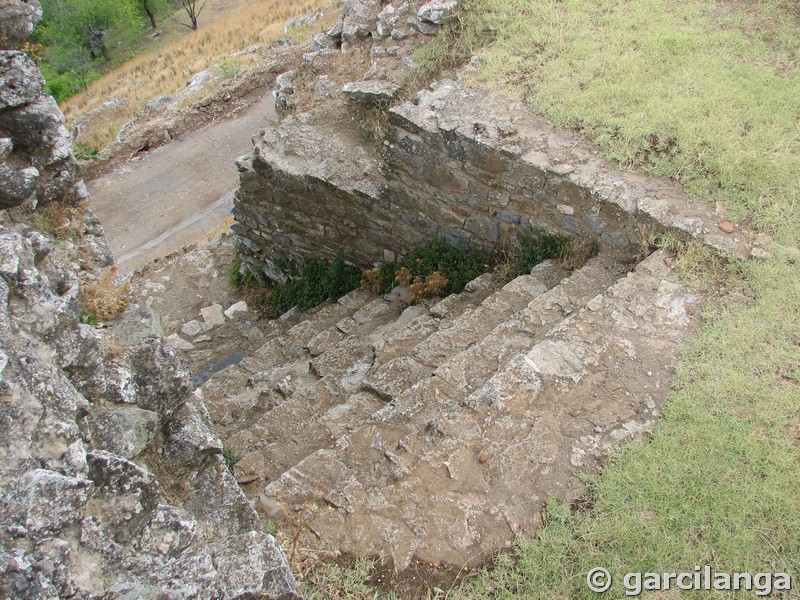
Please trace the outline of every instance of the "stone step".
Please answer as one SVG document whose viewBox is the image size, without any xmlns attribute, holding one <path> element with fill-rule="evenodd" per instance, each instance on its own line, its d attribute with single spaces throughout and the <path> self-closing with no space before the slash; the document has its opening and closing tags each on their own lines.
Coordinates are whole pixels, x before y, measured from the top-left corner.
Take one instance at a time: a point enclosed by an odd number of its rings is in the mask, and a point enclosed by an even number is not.
<svg viewBox="0 0 800 600">
<path fill-rule="evenodd" d="M 454 314 L 451 319 L 438 321 L 426 313 L 411 321 L 408 327 L 399 328 L 394 336 L 387 338 L 387 344 L 394 347 L 395 351 L 404 350 L 411 355 L 397 357 L 372 370 L 362 383 L 361 388 L 390 403 L 377 411 L 371 419 L 372 423 L 365 422 L 349 435 L 343 443 L 352 445 L 353 451 L 348 453 L 348 463 L 356 467 L 360 456 L 369 455 L 361 449 L 383 444 L 382 436 L 396 444 L 403 436 L 403 425 L 414 411 L 425 405 L 426 391 L 433 389 L 438 380 L 428 378 L 435 369 L 416 360 L 414 354 L 438 329 L 431 334 L 428 329 L 427 320 L 432 320 L 444 330 L 465 331 L 461 323 L 465 319 L 471 324 L 475 322 L 473 313 L 479 309 L 484 316 L 485 306 L 504 307 L 495 313 L 512 319 L 517 313 L 508 314 L 516 308 L 527 309 L 541 294 L 546 293 L 543 281 L 553 282 L 566 273 L 557 262 L 547 261 L 532 270 L 532 275 L 519 277 L 496 291 L 486 284 L 478 288 L 484 293 L 472 297 L 479 303 L 474 309 L 463 303 L 461 314 Z M 414 335 L 420 335 L 420 330 L 429 335 L 420 342 L 414 343 Z M 495 323 L 499 318 L 485 317 L 484 325 Z M 455 356 L 444 361 L 445 365 L 455 362 Z M 584 268 L 593 269 L 596 261 Z M 478 339 L 478 334 L 470 339 Z M 371 468 L 371 462 L 365 468 Z"/>
<path fill-rule="evenodd" d="M 533 269 L 530 275 L 519 276 L 496 291 L 484 285 L 479 292 L 465 292 L 454 299 L 446 298 L 431 309 L 431 315 L 425 315 L 384 343 L 376 354 L 382 355 L 383 361 L 365 380 L 362 387 L 374 393 L 388 402 L 399 396 L 413 385 L 432 374 L 441 362 L 478 340 L 495 325 L 504 321 L 510 314 L 529 303 L 532 299 L 546 291 L 547 285 L 543 282 L 555 280 L 555 274 L 562 275 L 566 273 L 558 262 L 546 261 Z M 449 344 L 452 350 L 445 355 L 444 349 Z M 448 316 L 434 319 L 433 314 Z"/>
<path fill-rule="evenodd" d="M 480 305 L 463 313 L 459 318 L 455 319 L 447 326 L 441 327 L 416 346 L 413 351 L 414 359 L 420 363 L 435 368 L 452 355 L 465 349 L 482 337 L 490 330 L 504 321 L 507 317 L 528 304 L 532 298 L 544 293 L 547 288 L 538 275 L 519 276 L 483 300 Z M 540 266 L 542 271 L 557 267 L 549 262 Z"/>
<path fill-rule="evenodd" d="M 463 563 L 479 551 L 493 548 L 536 524 L 536 517 L 547 498 L 571 499 L 581 492 L 580 476 L 595 471 L 603 458 L 623 441 L 645 435 L 653 425 L 668 392 L 672 369 L 662 367 L 678 360 L 678 346 L 695 326 L 697 298 L 673 281 L 663 253 L 657 252 L 630 273 L 552 326 L 543 337 L 517 352 L 492 376 L 468 395 L 438 376 L 422 381 L 349 435 L 341 437 L 327 455 L 317 455 L 314 469 L 301 462 L 265 488 L 267 498 L 276 494 L 291 502 L 316 498 L 329 509 L 320 511 L 310 524 L 312 532 L 331 547 L 361 555 L 377 552 L 389 552 L 399 570 L 415 555 L 424 560 Z"/>
<path fill-rule="evenodd" d="M 382 338 L 405 326 L 428 308 L 420 305 L 407 307 L 398 317 L 392 312 L 373 311 L 372 320 L 363 322 L 354 332 L 333 348 L 311 361 L 311 369 L 319 378 L 294 393 L 283 402 L 276 403 L 257 418 L 250 421 L 241 429 L 226 439 L 226 445 L 247 453 L 237 465 L 237 471 L 243 478 L 251 480 L 251 488 L 269 481 L 306 456 L 321 448 L 332 445 L 335 440 L 351 431 L 384 405 L 383 401 L 373 394 L 359 391 L 362 381 L 374 364 L 374 356 L 371 347 L 375 340 Z M 306 359 L 294 365 L 305 364 L 305 370 L 310 368 Z"/>
<path fill-rule="evenodd" d="M 611 257 L 603 255 L 590 259 L 585 266 L 577 270 L 553 288 L 531 300 L 529 304 L 496 327 L 486 336 L 465 350 L 449 359 L 435 370 L 435 374 L 439 381 L 457 389 L 459 396 L 467 396 L 510 361 L 520 351 L 530 348 L 553 324 L 582 307 L 596 295 L 605 291 L 623 273 L 623 267 Z"/>
<path fill-rule="evenodd" d="M 296 322 L 297 317 L 295 309 L 275 320 L 275 327 L 264 343 L 250 356 L 244 357 L 241 361 L 214 374 L 202 388 L 203 399 L 211 418 L 224 440 L 244 423 L 249 422 L 283 401 L 293 392 L 296 383 L 291 376 L 296 375 L 302 379 L 305 375 L 301 368 L 299 373 L 287 372 L 267 383 L 263 375 L 264 370 L 290 364 L 303 354 L 305 345 L 322 331 L 326 331 L 337 322 L 359 310 L 373 300 L 374 296 L 363 290 L 354 290 L 334 303 L 327 303 L 307 315 L 304 320 Z"/>
<path fill-rule="evenodd" d="M 487 273 L 480 276 L 471 282 L 465 287 L 465 291 L 459 294 L 452 294 L 440 300 L 431 306 L 428 312 L 422 314 L 403 328 L 392 335 L 377 341 L 373 346 L 377 367 L 395 358 L 409 355 L 417 345 L 426 339 L 438 329 L 442 328 L 468 310 L 477 306 L 497 289 L 498 282 L 493 274 Z"/>
<path fill-rule="evenodd" d="M 448 297 L 430 305 L 423 304 L 407 307 L 398 318 L 384 307 L 397 305 L 376 300 L 336 326 L 337 338 L 333 345 L 310 360 L 310 371 L 317 380 L 301 391 L 293 390 L 294 395 L 284 403 L 275 402 L 257 419 L 248 419 L 247 426 L 229 437 L 225 442 L 232 447 L 249 451 L 237 467 L 242 479 L 249 480 L 254 486 L 265 482 L 278 475 L 308 454 L 333 443 L 338 438 L 351 431 L 384 405 L 385 394 L 376 393 L 363 383 L 365 376 L 374 371 L 377 361 L 376 347 L 385 347 L 385 341 L 405 339 L 405 334 L 433 314 L 439 315 L 435 323 L 445 323 L 459 315 L 470 306 L 479 303 L 493 292 L 495 278 L 489 275 L 482 275 L 468 285 L 471 291 Z M 272 369 L 270 377 L 286 373 L 288 369 L 309 370 L 309 362 L 298 361 L 279 370 Z M 261 391 L 262 398 L 270 398 L 267 391 Z M 428 367 L 420 376 L 429 375 Z M 349 335 L 343 334 L 342 329 L 350 331 Z M 251 391 L 246 399 L 254 397 Z"/>
</svg>

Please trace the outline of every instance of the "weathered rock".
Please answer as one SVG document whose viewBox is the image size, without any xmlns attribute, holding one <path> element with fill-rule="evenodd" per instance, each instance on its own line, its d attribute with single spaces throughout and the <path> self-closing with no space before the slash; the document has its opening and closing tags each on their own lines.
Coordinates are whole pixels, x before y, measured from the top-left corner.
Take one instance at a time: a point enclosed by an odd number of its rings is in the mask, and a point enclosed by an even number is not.
<svg viewBox="0 0 800 600">
<path fill-rule="evenodd" d="M 2 498 L 3 511 L 2 522 L 5 528 L 15 525 L 24 526 L 27 536 L 39 539 L 56 535 L 66 528 L 81 521 L 92 490 L 92 481 L 66 476 L 43 469 L 37 469 L 27 472 L 10 487 L 10 491 Z"/>
<path fill-rule="evenodd" d="M 240 315 L 244 314 L 248 312 L 248 304 L 244 301 L 239 301 L 230 306 L 227 310 L 224 311 L 224 315 L 229 319 L 233 319 Z"/>
<path fill-rule="evenodd" d="M 376 23 L 376 35 L 380 38 L 391 36 L 396 39 L 395 33 L 400 25 L 405 23 L 410 13 L 410 5 L 406 2 L 397 7 L 390 3 L 385 6 L 377 16 Z"/>
<path fill-rule="evenodd" d="M 346 83 L 343 87 L 342 92 L 351 99 L 357 102 L 373 106 L 377 106 L 386 105 L 390 103 L 396 98 L 401 86 L 388 81 L 371 80 L 373 81 L 367 81 Z"/>
<path fill-rule="evenodd" d="M 213 328 L 213 325 L 203 322 L 197 320 L 193 320 L 184 324 L 181 328 L 181 332 L 188 336 L 193 337 L 199 335 L 208 331 Z"/>
<path fill-rule="evenodd" d="M 286 562 L 272 538 L 263 534 L 258 520 L 218 455 L 222 447 L 199 400 L 192 395 L 189 375 L 162 339 L 158 316 L 145 307 L 134 307 L 108 331 L 80 323 L 79 289 L 87 281 L 98 281 L 97 266 L 107 265 L 110 257 L 99 222 L 88 213 L 70 214 L 70 225 L 82 234 L 72 242 L 58 242 L 25 224 L 26 209 L 14 213 L 15 229 L 0 227 L 0 449 L 3 453 L 0 472 L 0 596 L 20 598 L 97 597 L 120 598 L 250 597 L 295 598 L 297 590 Z M 15 54 L 3 73 L 0 94 L 7 106 L 0 110 L 0 202 L 7 206 L 34 195 L 37 202 L 70 201 L 87 198 L 61 115 L 51 98 L 41 93 L 39 72 L 31 72 L 30 86 L 18 88 L 31 65 Z M 225 550 L 229 535 L 247 538 L 251 546 L 240 555 Z M 170 490 L 170 506 L 162 493 L 162 484 Z M 215 567 L 216 554 L 226 567 Z"/>
<path fill-rule="evenodd" d="M 44 89 L 44 80 L 33 61 L 22 52 L 10 51 L 2 51 L 0 55 L 0 111 L 32 103 L 41 95 Z"/>
<path fill-rule="evenodd" d="M 0 49 L 16 48 L 29 37 L 35 26 L 42 18 L 42 8 L 38 0 L 4 0 L 0 16 Z"/>
<path fill-rule="evenodd" d="M 223 325 L 225 322 L 225 316 L 223 312 L 222 306 L 218 304 L 215 304 L 201 309 L 200 313 L 206 325 L 215 326 Z"/>
<path fill-rule="evenodd" d="M 184 351 L 190 351 L 195 349 L 195 346 L 191 343 L 187 341 L 182 338 L 177 334 L 172 334 L 166 338 L 166 342 L 174 349 Z"/>
<path fill-rule="evenodd" d="M 52 96 L 41 94 L 32 100 L 16 104 L 14 108 L 10 108 L 0 112 L 0 126 L 9 132 L 16 145 L 21 145 L 29 148 L 50 147 L 56 147 L 56 143 L 65 140 L 69 141 L 69 134 L 64 125 L 65 120 Z M 59 145 L 57 151 L 51 151 L 52 160 L 60 160 L 69 157 L 69 149 L 65 150 Z M 13 99 L 16 95 L 6 94 Z"/>
<path fill-rule="evenodd" d="M 459 4 L 459 0 L 438 0 L 436 1 L 428 2 L 419 8 L 417 15 L 420 20 L 440 25 L 444 23 L 445 19 L 452 14 Z"/>
<path fill-rule="evenodd" d="M 126 543 L 136 539 L 158 505 L 162 496 L 161 489 L 155 477 L 131 461 L 107 452 L 96 450 L 88 453 L 89 477 L 96 486 L 96 490 L 92 498 L 92 512 L 117 543 Z"/>
<path fill-rule="evenodd" d="M 278 114 L 282 116 L 292 111 L 295 105 L 295 100 L 294 96 L 295 90 L 294 85 L 295 71 L 291 70 L 278 76 L 275 81 L 275 88 L 272 93 L 275 99 L 275 107 Z"/>
<path fill-rule="evenodd" d="M 39 172 L 37 168 L 32 166 L 21 169 L 16 169 L 3 159 L 0 163 L 0 209 L 12 208 L 21 204 L 32 195 L 36 188 L 39 177 Z"/>
<path fill-rule="evenodd" d="M 223 450 L 222 443 L 215 433 L 209 419 L 208 414 L 202 404 L 193 397 L 185 402 L 170 418 L 165 429 L 165 442 L 166 455 L 165 460 L 170 464 L 183 468 L 199 469 L 208 463 L 209 457 L 221 454 Z"/>
<path fill-rule="evenodd" d="M 371 32 L 377 12 L 378 3 L 373 0 L 344 0 L 342 3 L 342 48 L 345 49 L 357 43 L 368 36 Z"/>
<path fill-rule="evenodd" d="M 164 333 L 159 315 L 149 307 L 141 305 L 133 305 L 115 319 L 112 329 L 112 335 L 115 343 L 121 346 L 130 347 L 136 346 L 146 340 L 163 337 Z"/>
<path fill-rule="evenodd" d="M 158 416 L 153 412 L 133 407 L 112 409 L 92 415 L 88 418 L 95 448 L 117 454 L 125 458 L 132 459 L 142 452 L 153 439 L 156 433 L 158 424 Z"/>
<path fill-rule="evenodd" d="M 183 369 L 174 352 L 159 339 L 152 339 L 144 342 L 133 350 L 130 360 L 137 392 L 136 397 L 136 404 L 141 408 L 155 412 L 159 415 L 159 419 L 166 420 L 171 417 L 175 409 L 185 402 L 192 389 L 191 380 L 188 373 Z"/>
</svg>

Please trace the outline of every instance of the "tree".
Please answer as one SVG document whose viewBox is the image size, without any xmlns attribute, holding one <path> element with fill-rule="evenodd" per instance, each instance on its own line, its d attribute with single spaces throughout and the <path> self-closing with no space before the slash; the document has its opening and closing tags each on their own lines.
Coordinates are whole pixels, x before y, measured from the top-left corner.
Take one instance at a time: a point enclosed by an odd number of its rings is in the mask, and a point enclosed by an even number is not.
<svg viewBox="0 0 800 600">
<path fill-rule="evenodd" d="M 148 20 L 153 30 L 157 28 L 156 16 L 169 9 L 169 5 L 167 0 L 138 0 L 138 7 L 140 14 Z"/>
<path fill-rule="evenodd" d="M 198 26 L 197 20 L 205 5 L 205 0 L 198 10 L 197 5 L 197 0 L 180 0 L 181 5 L 186 12 L 190 20 L 191 25 L 177 21 L 179 23 L 193 30 L 197 30 Z"/>
<path fill-rule="evenodd" d="M 73 50 L 83 47 L 88 53 L 92 60 L 101 57 L 106 61 L 111 60 L 105 39 L 108 31 L 113 28 L 118 30 L 135 28 L 138 22 L 137 13 L 133 0 L 42 0 L 44 19 L 35 32 L 37 36 L 47 47 Z"/>
<path fill-rule="evenodd" d="M 148 3 L 148 0 L 142 0 L 142 5 L 141 3 L 142 8 L 149 20 L 153 29 L 157 29 L 157 26 L 154 14 L 151 9 Z"/>
</svg>

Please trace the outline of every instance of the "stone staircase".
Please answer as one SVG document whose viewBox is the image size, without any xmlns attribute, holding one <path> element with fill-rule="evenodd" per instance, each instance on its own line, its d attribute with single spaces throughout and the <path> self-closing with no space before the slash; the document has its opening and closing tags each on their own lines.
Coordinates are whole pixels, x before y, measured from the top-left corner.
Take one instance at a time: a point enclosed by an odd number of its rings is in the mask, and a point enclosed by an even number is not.
<svg viewBox="0 0 800 600">
<path fill-rule="evenodd" d="M 262 516 L 280 523 L 285 512 L 314 505 L 303 544 L 360 555 L 385 553 L 400 571 L 414 558 L 459 564 L 506 546 L 513 537 L 536 526 L 546 499 L 576 500 L 582 493 L 581 476 L 596 471 L 604 458 L 624 441 L 644 435 L 653 427 L 666 396 L 679 345 L 693 330 L 695 297 L 673 280 L 668 257 L 659 250 L 628 273 L 618 258 L 604 252 L 570 274 L 552 260 L 502 286 L 489 274 L 470 282 L 463 294 L 408 307 L 358 290 L 300 321 L 278 326 L 258 352 L 213 377 L 203 390 L 206 405 L 227 445 L 246 455 L 236 466 L 237 479 Z"/>
</svg>

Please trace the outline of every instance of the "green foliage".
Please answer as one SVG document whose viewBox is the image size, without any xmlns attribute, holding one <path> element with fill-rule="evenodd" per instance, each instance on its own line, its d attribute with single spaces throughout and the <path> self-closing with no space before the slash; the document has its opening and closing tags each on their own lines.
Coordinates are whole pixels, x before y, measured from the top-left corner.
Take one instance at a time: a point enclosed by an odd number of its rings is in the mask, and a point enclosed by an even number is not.
<svg viewBox="0 0 800 600">
<path fill-rule="evenodd" d="M 482 15 L 477 10 L 486 0 L 466 0 L 455 14 L 446 19 L 441 32 L 435 37 L 415 50 L 413 58 L 418 64 L 416 76 L 420 82 L 427 82 L 438 77 L 453 77 L 451 71 L 463 65 L 481 48 L 492 40 L 493 33 L 489 24 L 482 19 Z"/>
<path fill-rule="evenodd" d="M 232 448 L 228 447 L 224 447 L 223 450 L 222 455 L 227 468 L 232 475 L 234 472 L 234 466 L 240 461 L 244 458 L 244 455 L 237 452 Z"/>
<path fill-rule="evenodd" d="M 43 45 L 42 71 L 46 79 L 48 92 L 60 101 L 82 90 L 99 76 L 99 66 L 111 58 L 107 40 L 108 34 L 113 31 L 117 35 L 124 33 L 131 35 L 141 24 L 139 0 L 42 0 L 43 20 L 34 31 L 34 39 Z"/>
<path fill-rule="evenodd" d="M 658 0 L 595 2 L 576 0 L 466 0 L 463 7 L 480 29 L 492 30 L 495 42 L 481 51 L 477 77 L 519 99 L 557 125 L 578 129 L 618 162 L 680 181 L 689 191 L 708 201 L 723 201 L 735 221 L 752 214 L 756 225 L 795 245 L 800 239 L 800 186 L 796 185 L 800 166 L 800 120 L 797 112 L 800 84 L 797 69 L 800 52 L 797 3 L 783 0 L 731 4 L 731 10 L 721 11 L 718 3 Z"/>
<path fill-rule="evenodd" d="M 572 248 L 572 238 L 564 235 L 552 234 L 540 229 L 535 229 L 530 232 L 525 232 L 521 234 L 518 246 L 512 254 L 512 261 L 517 275 L 528 273 L 538 264 L 549 259 L 563 259 L 569 254 Z"/>
<path fill-rule="evenodd" d="M 275 285 L 270 294 L 270 301 L 274 309 L 279 313 L 285 312 L 294 306 L 298 306 L 303 311 L 317 306 L 328 299 L 336 300 L 360 286 L 361 274 L 357 269 L 346 264 L 342 259 L 338 258 L 332 262 L 320 259 L 311 259 L 301 268 L 298 277 L 282 285 Z"/>
<path fill-rule="evenodd" d="M 445 289 L 445 295 L 462 292 L 466 284 L 488 270 L 493 266 L 493 257 L 491 253 L 475 248 L 458 248 L 449 244 L 446 239 L 441 238 L 432 241 L 425 246 L 413 251 L 400 263 L 400 267 L 406 267 L 413 275 L 424 278 L 437 271 L 443 274 L 450 281 Z"/>
<path fill-rule="evenodd" d="M 242 268 L 243 262 L 240 256 L 237 253 L 229 268 L 229 282 L 236 288 L 242 288 L 251 285 L 255 282 L 255 278 L 250 270 Z"/>
<path fill-rule="evenodd" d="M 384 593 L 377 590 L 371 585 L 371 580 L 376 569 L 377 560 L 370 558 L 360 558 L 350 565 L 341 565 L 334 563 L 319 563 L 299 581 L 300 589 L 304 597 L 310 600 L 328 600 L 337 599 L 360 600 L 396 600 L 397 596 L 393 593 Z"/>
<path fill-rule="evenodd" d="M 73 143 L 73 153 L 77 159 L 84 160 L 91 160 L 96 158 L 99 154 L 99 150 L 85 142 L 81 141 L 77 141 Z"/>
<path fill-rule="evenodd" d="M 80 323 L 90 325 L 96 327 L 100 324 L 100 320 L 97 315 L 86 311 L 82 311 L 79 318 Z"/>
</svg>

